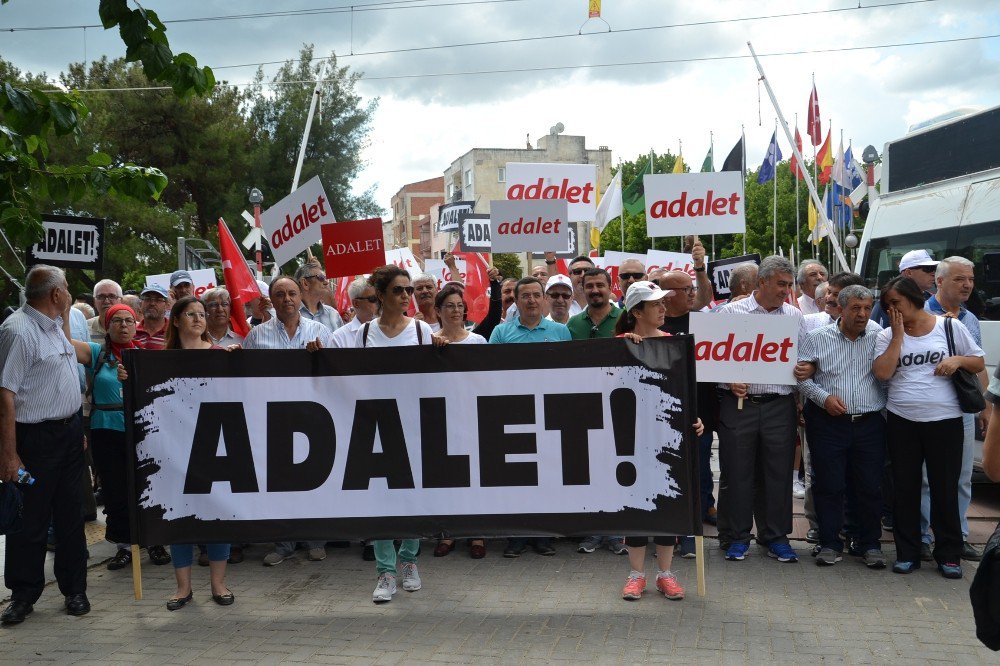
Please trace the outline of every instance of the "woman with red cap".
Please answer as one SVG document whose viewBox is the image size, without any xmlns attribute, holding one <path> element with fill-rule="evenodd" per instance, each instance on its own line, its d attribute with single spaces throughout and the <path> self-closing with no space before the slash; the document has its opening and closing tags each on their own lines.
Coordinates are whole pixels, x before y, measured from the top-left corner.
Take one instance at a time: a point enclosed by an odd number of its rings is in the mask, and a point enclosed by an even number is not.
<svg viewBox="0 0 1000 666">
<path fill-rule="evenodd" d="M 70 339 L 76 351 L 78 362 L 84 365 L 93 379 L 93 388 L 91 394 L 91 427 L 89 441 L 97 473 L 102 483 L 106 521 L 106 539 L 118 546 L 117 554 L 106 564 L 109 570 L 122 569 L 131 563 L 129 544 L 133 543 L 130 533 L 127 484 L 129 460 L 126 445 L 122 390 L 120 371 L 123 350 L 142 348 L 134 339 L 136 328 L 136 314 L 128 305 L 120 303 L 107 308 L 103 316 L 103 323 L 108 333 L 104 346 Z M 172 560 L 162 545 L 147 547 L 151 562 L 155 564 L 167 564 Z"/>
</svg>

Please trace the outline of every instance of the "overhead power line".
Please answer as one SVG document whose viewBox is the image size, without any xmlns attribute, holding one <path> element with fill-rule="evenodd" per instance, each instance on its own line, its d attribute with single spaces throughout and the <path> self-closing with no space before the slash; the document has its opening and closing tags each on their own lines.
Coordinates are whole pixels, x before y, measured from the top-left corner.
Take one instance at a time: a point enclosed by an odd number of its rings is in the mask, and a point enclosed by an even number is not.
<svg viewBox="0 0 1000 666">
<path fill-rule="evenodd" d="M 704 62 L 751 59 L 750 55 L 722 55 L 712 56 L 589 64 L 581 64 L 520 68 L 405 74 L 378 76 L 360 76 L 361 81 L 377 81 L 405 79 L 525 73 L 579 69 L 590 69 Z M 886 49 L 962 42 L 1000 38 L 1000 34 L 992 34 L 944 39 L 904 42 L 885 44 L 816 49 L 782 51 L 758 54 L 758 57 L 782 57 Z M 170 86 L 151 86 L 147 87 L 72 89 L 76 92 L 113 92 L 170 90 Z M 315 80 L 268 81 L 264 85 L 295 85 L 302 84 L 315 85 Z M 242 83 L 227 83 L 226 85 L 241 87 L 252 85 L 253 81 Z"/>
</svg>

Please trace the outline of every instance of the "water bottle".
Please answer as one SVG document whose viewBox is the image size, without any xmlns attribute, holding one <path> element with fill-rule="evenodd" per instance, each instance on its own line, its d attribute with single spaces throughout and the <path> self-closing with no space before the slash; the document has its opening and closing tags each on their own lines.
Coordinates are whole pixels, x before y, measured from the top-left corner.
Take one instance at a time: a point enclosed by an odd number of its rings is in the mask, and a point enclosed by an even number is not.
<svg viewBox="0 0 1000 666">
<path fill-rule="evenodd" d="M 18 469 L 18 479 L 17 483 L 23 485 L 34 485 L 35 480 L 31 474 L 26 470 L 23 467 Z"/>
</svg>

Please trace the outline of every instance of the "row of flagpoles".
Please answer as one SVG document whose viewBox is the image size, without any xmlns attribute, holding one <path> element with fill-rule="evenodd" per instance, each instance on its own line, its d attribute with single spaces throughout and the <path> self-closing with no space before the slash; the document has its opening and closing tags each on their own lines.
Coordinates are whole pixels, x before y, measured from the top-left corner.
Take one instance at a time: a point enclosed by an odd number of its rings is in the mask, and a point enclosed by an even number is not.
<svg viewBox="0 0 1000 666">
<path fill-rule="evenodd" d="M 814 159 L 812 179 L 817 189 L 824 186 L 822 202 L 826 215 L 841 238 L 853 228 L 854 210 L 868 191 L 863 170 L 853 153 L 853 145 L 844 150 L 842 131 L 837 153 L 832 150 L 832 122 L 824 138 L 817 90 L 814 81 L 808 104 L 806 132 L 812 146 Z M 591 247 L 598 247 L 601 232 L 609 222 L 627 211 L 633 216 L 645 211 L 645 203 L 642 194 L 643 175 L 654 173 L 655 167 L 654 156 L 651 150 L 646 164 L 626 187 L 622 187 L 621 172 L 616 173 L 600 200 L 591 235 Z M 773 208 L 773 252 L 778 253 L 777 230 L 777 165 L 783 158 L 779 144 L 776 118 L 776 126 L 757 176 L 757 182 L 762 185 L 774 181 Z M 817 211 L 810 198 L 807 210 L 808 241 L 813 245 L 813 257 L 817 256 L 818 247 L 829 233 L 827 226 L 817 223 Z M 740 171 L 746 176 L 745 136 L 741 136 L 723 163 L 720 171 Z M 792 152 L 789 166 L 796 185 L 796 250 L 800 243 L 800 222 L 798 218 L 799 182 L 809 177 Z M 699 171 L 714 172 L 714 137 L 710 136 L 710 147 Z M 673 173 L 683 173 L 685 167 L 682 154 L 677 155 L 672 169 Z M 795 142 L 800 154 L 803 146 L 796 113 Z M 625 246 L 625 226 L 621 223 L 621 241 L 623 251 Z M 746 253 L 746 242 L 744 233 L 744 249 Z"/>
</svg>

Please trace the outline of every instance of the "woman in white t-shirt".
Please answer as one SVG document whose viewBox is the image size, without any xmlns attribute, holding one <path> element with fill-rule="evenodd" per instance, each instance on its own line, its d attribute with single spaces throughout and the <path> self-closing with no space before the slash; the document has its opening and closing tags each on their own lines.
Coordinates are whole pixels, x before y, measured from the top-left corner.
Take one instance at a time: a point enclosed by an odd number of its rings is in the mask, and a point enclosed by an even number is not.
<svg viewBox="0 0 1000 666">
<path fill-rule="evenodd" d="M 395 265 L 387 265 L 374 269 L 368 281 L 374 288 L 380 304 L 379 316 L 358 329 L 356 346 L 370 348 L 433 344 L 431 327 L 427 324 L 406 315 L 414 291 L 408 273 Z M 378 577 L 377 585 L 373 593 L 373 603 L 389 602 L 396 591 L 397 555 L 393 540 L 375 540 L 370 543 L 374 547 Z M 402 539 L 398 555 L 403 590 L 414 592 L 422 587 L 416 563 L 419 546 L 419 539 Z"/>
<path fill-rule="evenodd" d="M 926 462 L 931 505 L 931 523 L 935 536 L 934 557 L 943 576 L 947 578 L 962 578 L 960 559 L 963 545 L 958 502 L 958 483 L 961 470 L 964 439 L 962 413 L 951 376 L 960 367 L 975 373 L 984 369 L 984 353 L 961 322 L 951 318 L 955 355 L 949 355 L 944 318 L 925 311 L 923 294 L 912 278 L 898 277 L 889 282 L 881 293 L 881 306 L 890 318 L 891 326 L 878 334 L 872 371 L 876 378 L 888 382 L 887 436 L 894 486 L 894 536 L 898 556 L 892 571 L 904 574 L 919 568 L 921 543 L 920 512 L 922 469 Z"/>
</svg>

